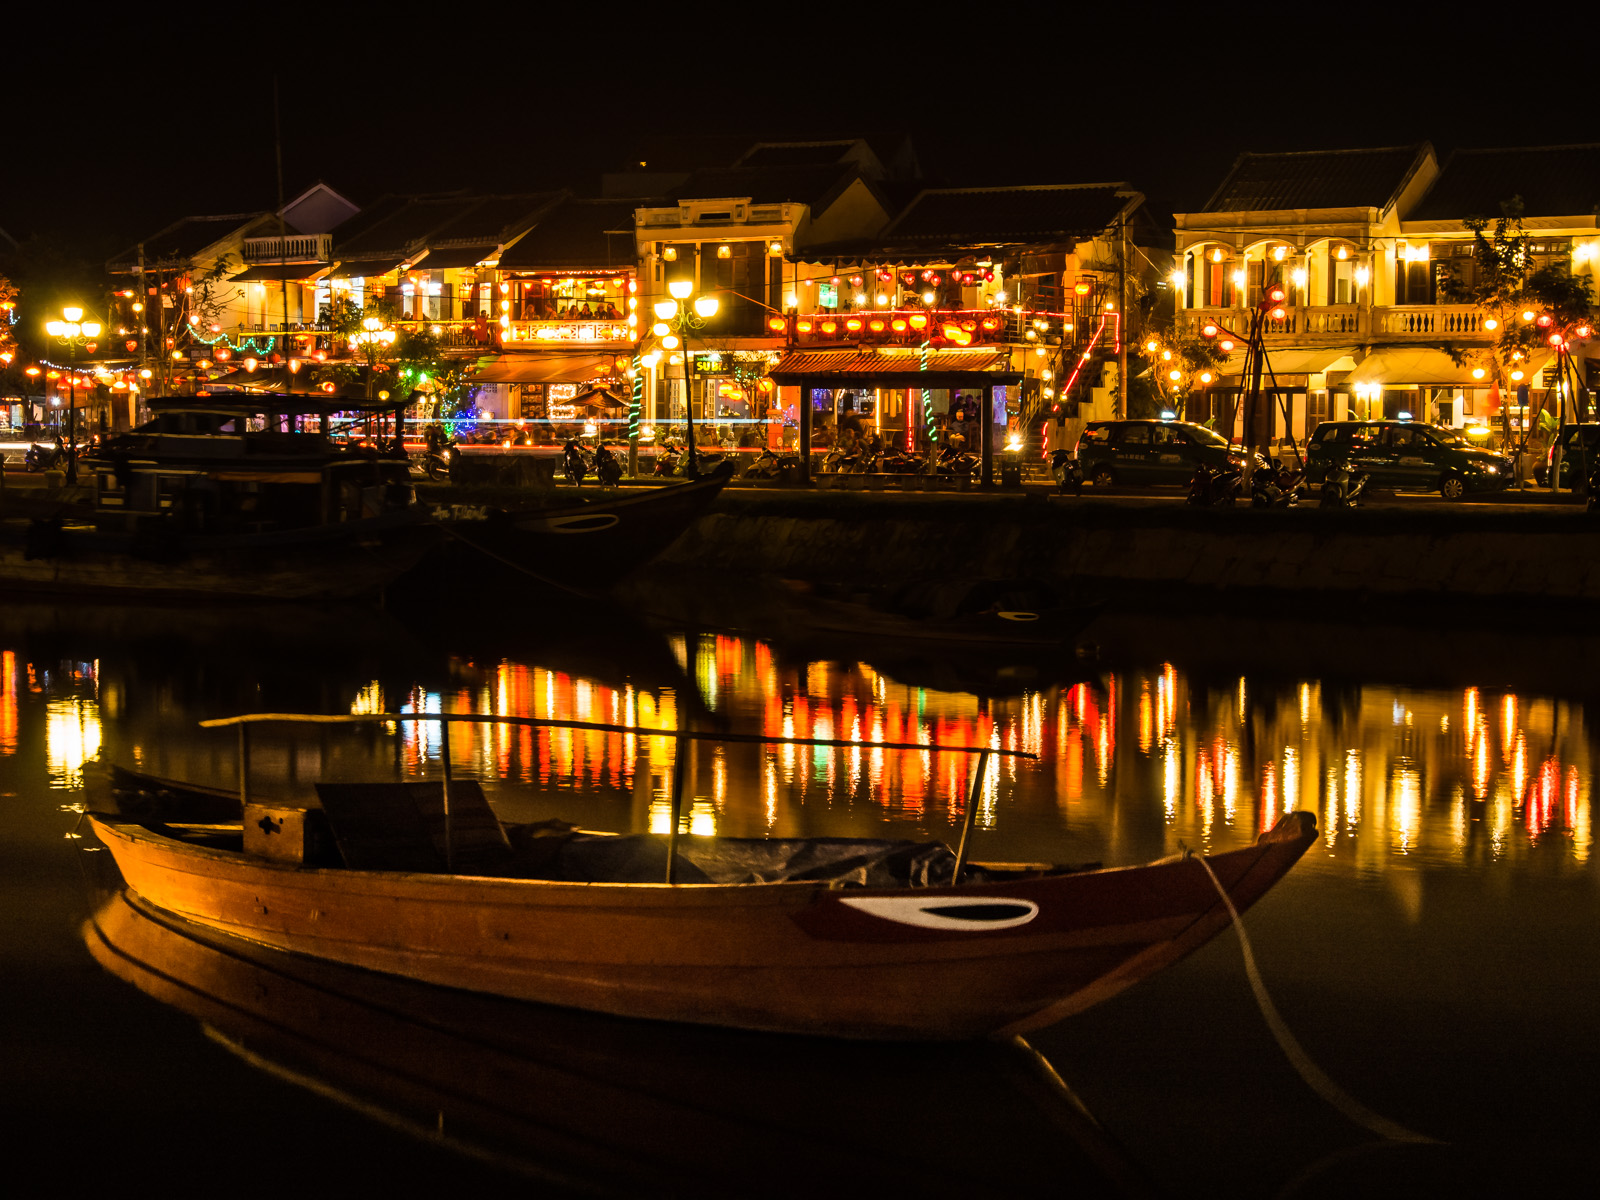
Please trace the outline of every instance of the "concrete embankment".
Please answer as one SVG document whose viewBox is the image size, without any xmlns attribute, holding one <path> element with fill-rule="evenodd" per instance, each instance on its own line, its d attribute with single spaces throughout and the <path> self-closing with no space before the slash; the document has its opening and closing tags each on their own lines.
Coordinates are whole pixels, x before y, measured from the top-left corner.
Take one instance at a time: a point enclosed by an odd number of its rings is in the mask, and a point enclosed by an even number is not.
<svg viewBox="0 0 1600 1200">
<path fill-rule="evenodd" d="M 770 494 L 731 492 L 663 555 L 662 566 L 740 576 L 764 575 L 869 588 L 939 577 L 1032 578 L 1047 581 L 1072 595 L 1164 604 L 1183 599 L 1236 598 L 1251 594 L 1302 595 L 1391 606 L 1414 600 L 1450 600 L 1469 608 L 1529 601 L 1585 608 L 1600 598 L 1600 520 L 1575 506 L 1512 512 L 1487 504 L 1342 510 L 1196 509 L 1174 503 L 1028 497 L 915 497 Z"/>
</svg>

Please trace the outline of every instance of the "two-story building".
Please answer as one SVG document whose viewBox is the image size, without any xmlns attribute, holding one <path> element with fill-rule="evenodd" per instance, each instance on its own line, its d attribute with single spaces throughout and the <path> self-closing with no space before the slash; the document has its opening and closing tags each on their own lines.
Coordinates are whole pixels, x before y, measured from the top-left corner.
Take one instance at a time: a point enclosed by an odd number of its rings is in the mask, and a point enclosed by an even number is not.
<svg viewBox="0 0 1600 1200">
<path fill-rule="evenodd" d="M 126 281 L 107 320 L 107 360 L 121 350 L 124 363 L 139 365 L 150 374 L 127 372 L 117 393 L 135 399 L 143 393 L 163 394 L 197 386 L 218 361 L 254 353 L 265 359 L 282 352 L 285 319 L 291 326 L 305 318 L 311 281 L 332 267 L 330 230 L 359 211 L 357 205 L 320 181 L 286 203 L 281 211 L 185 217 L 109 259 L 107 272 Z M 137 419 L 136 411 L 123 412 L 114 405 L 113 424 Z"/>
<path fill-rule="evenodd" d="M 778 146 L 758 146 L 735 167 L 699 169 L 674 189 L 670 202 L 641 204 L 635 211 L 641 321 L 654 322 L 656 304 L 669 303 L 674 285 L 688 292 L 681 304 L 687 307 L 696 298 L 715 298 L 717 310 L 691 330 L 685 346 L 670 347 L 657 338 L 646 338 L 642 363 L 646 371 L 647 411 L 658 421 L 681 422 L 690 403 L 697 420 L 725 419 L 725 428 L 745 427 L 744 442 L 767 438 L 782 425 L 778 411 L 798 405 L 798 392 L 780 395 L 767 375 L 789 343 L 788 314 L 797 308 L 809 246 L 873 236 L 889 222 L 891 204 L 851 143 L 803 143 L 784 154 Z"/>
<path fill-rule="evenodd" d="M 826 428 L 850 413 L 894 445 L 925 452 L 930 442 L 959 432 L 971 449 L 991 458 L 997 445 L 1018 447 L 1039 429 L 1041 416 L 1056 422 L 1094 396 L 1104 361 L 1115 359 L 1123 339 L 1122 274 L 1135 242 L 1154 242 L 1142 195 L 1123 183 L 920 189 L 878 236 L 815 246 L 799 263 L 791 296 L 791 352 L 774 370 L 774 378 L 806 393 L 802 413 Z"/>
<path fill-rule="evenodd" d="M 641 321 L 634 230 L 635 199 L 589 199 L 566 194 L 541 213 L 533 226 L 498 253 L 492 280 L 481 285 L 494 357 L 484 357 L 475 376 L 478 408 L 500 420 L 566 422 L 589 418 L 610 422 L 604 433 L 619 437 L 620 412 L 578 412 L 573 403 L 584 392 L 606 405 L 624 395 Z"/>
<path fill-rule="evenodd" d="M 1522 197 L 1527 246 L 1534 264 L 1562 261 L 1580 273 L 1592 272 L 1597 246 L 1595 207 L 1600 198 L 1600 146 L 1457 151 L 1441 169 L 1429 143 L 1405 147 L 1242 155 L 1201 210 L 1175 215 L 1179 322 L 1190 331 L 1213 327 L 1231 355 L 1207 386 L 1188 380 L 1187 416 L 1238 424 L 1243 348 L 1251 315 L 1267 288 L 1277 283 L 1288 293 L 1278 315 L 1267 319 L 1264 338 L 1274 410 L 1273 434 L 1301 440 L 1320 420 L 1408 416 L 1460 427 L 1495 415 L 1504 386 L 1517 415 L 1550 383 L 1543 370 L 1551 355 L 1532 355 L 1498 381 L 1492 348 L 1499 336 L 1490 313 L 1461 299 L 1458 288 L 1471 284 L 1475 267 L 1469 217 L 1498 218 L 1503 202 Z"/>
</svg>

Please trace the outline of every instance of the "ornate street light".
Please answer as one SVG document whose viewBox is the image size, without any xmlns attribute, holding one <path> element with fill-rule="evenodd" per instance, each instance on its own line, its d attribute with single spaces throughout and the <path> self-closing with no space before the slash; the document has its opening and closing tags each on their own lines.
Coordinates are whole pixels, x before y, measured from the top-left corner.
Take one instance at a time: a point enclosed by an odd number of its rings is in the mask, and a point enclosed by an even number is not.
<svg viewBox="0 0 1600 1200">
<path fill-rule="evenodd" d="M 666 351 L 681 349 L 685 388 L 685 407 L 687 442 L 685 475 L 690 478 L 698 477 L 697 452 L 694 429 L 690 358 L 688 340 L 690 332 L 701 329 L 718 310 L 718 300 L 713 296 L 692 297 L 694 284 L 686 279 L 668 282 L 668 289 L 672 299 L 659 301 L 653 306 L 657 321 L 651 330 Z"/>
<path fill-rule="evenodd" d="M 71 364 L 75 361 L 77 346 L 91 345 L 100 334 L 102 327 L 98 322 L 83 321 L 84 310 L 79 306 L 67 306 L 62 309 L 62 320 L 53 320 L 46 323 L 46 332 L 65 346 L 68 351 L 69 402 L 66 447 L 67 452 L 66 483 L 76 483 L 77 473 L 76 421 L 75 412 L 75 370 Z"/>
</svg>

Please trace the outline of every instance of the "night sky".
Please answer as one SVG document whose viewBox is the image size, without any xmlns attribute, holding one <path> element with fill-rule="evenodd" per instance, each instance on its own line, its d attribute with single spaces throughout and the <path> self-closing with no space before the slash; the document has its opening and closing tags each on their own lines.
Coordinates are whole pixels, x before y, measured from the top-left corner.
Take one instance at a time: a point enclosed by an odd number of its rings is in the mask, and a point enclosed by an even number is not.
<svg viewBox="0 0 1600 1200">
<path fill-rule="evenodd" d="M 624 168 L 654 135 L 711 132 L 771 138 L 910 131 L 927 172 L 938 182 L 980 184 L 1128 180 L 1148 194 L 1158 217 L 1202 204 L 1239 151 L 1333 148 L 1432 141 L 1442 157 L 1455 147 L 1591 141 L 1586 85 L 1554 48 L 1498 59 L 1519 37 L 1443 31 L 1438 18 L 1341 29 L 1334 19 L 1293 28 L 1270 11 L 1185 8 L 1186 17 L 1121 5 L 1131 27 L 1122 33 L 1064 7 L 1005 6 L 1005 19 L 979 24 L 984 7 L 876 6 L 785 6 L 762 18 L 754 6 L 674 8 L 682 23 L 638 24 L 621 8 L 584 23 L 588 6 L 545 5 L 536 20 L 462 6 L 407 18 L 400 9 L 369 9 L 367 22 L 306 8 L 235 16 L 163 8 L 160 22 L 60 30 L 59 46 L 16 65 L 7 82 L 13 95 L 0 223 L 16 239 L 49 234 L 107 254 L 185 214 L 271 209 L 276 198 L 271 77 L 279 76 L 285 194 L 322 179 L 362 204 L 385 192 L 597 186 L 600 171 Z"/>
</svg>

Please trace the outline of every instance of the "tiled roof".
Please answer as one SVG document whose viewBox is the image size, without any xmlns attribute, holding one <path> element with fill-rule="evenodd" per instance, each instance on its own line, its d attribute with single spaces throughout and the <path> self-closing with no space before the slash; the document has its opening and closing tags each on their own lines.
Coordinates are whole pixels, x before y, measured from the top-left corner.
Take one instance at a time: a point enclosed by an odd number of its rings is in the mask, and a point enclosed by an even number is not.
<svg viewBox="0 0 1600 1200">
<path fill-rule="evenodd" d="M 185 217 L 143 241 L 146 263 L 168 262 L 185 262 L 215 242 L 259 220 L 269 214 L 251 213 Z M 114 272 L 136 268 L 139 256 L 138 245 L 128 248 L 108 261 L 108 269 Z"/>
<path fill-rule="evenodd" d="M 1419 159 L 1431 149 L 1425 143 L 1409 146 L 1349 150 L 1242 154 L 1201 212 L 1234 212 L 1363 207 L 1385 209 L 1397 195 Z"/>
<path fill-rule="evenodd" d="M 824 165 L 754 166 L 704 169 L 694 172 L 684 184 L 674 190 L 674 197 L 681 199 L 736 197 L 749 197 L 753 204 L 796 202 L 809 204 L 815 217 L 859 174 L 854 166 L 835 164 Z"/>
<path fill-rule="evenodd" d="M 508 247 L 498 263 L 504 269 L 624 267 L 635 263 L 634 208 L 651 202 L 632 199 L 599 200 L 570 198 L 542 215 L 531 231 Z"/>
<path fill-rule="evenodd" d="M 483 243 L 497 248 L 506 237 L 514 236 L 528 227 L 539 213 L 561 198 L 560 192 L 541 192 L 515 195 L 498 195 L 482 197 L 476 205 L 428 232 L 426 236 L 430 246 L 448 243 Z"/>
<path fill-rule="evenodd" d="M 761 167 L 807 165 L 834 165 L 839 163 L 847 151 L 853 149 L 857 142 L 849 139 L 812 142 L 758 143 L 737 160 L 740 167 Z"/>
<path fill-rule="evenodd" d="M 440 196 L 412 197 L 389 215 L 352 236 L 335 236 L 335 254 L 344 257 L 376 256 L 390 251 L 403 252 L 436 229 L 460 218 L 482 202 L 480 196 Z"/>
<path fill-rule="evenodd" d="M 990 188 L 943 188 L 923 190 L 883 233 L 881 240 L 887 244 L 915 242 L 1003 244 L 1008 243 L 1046 243 L 1087 238 L 1109 227 L 1132 196 L 1123 183 L 1083 185 L 1048 185 Z"/>
<path fill-rule="evenodd" d="M 1403 216 L 1409 220 L 1457 220 L 1472 216 L 1499 217 L 1502 202 L 1520 195 L 1526 217 L 1588 216 L 1595 213 L 1600 200 L 1600 144 L 1540 147 L 1460 150 L 1451 155 L 1440 175 L 1415 210 Z"/>
</svg>

